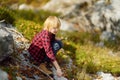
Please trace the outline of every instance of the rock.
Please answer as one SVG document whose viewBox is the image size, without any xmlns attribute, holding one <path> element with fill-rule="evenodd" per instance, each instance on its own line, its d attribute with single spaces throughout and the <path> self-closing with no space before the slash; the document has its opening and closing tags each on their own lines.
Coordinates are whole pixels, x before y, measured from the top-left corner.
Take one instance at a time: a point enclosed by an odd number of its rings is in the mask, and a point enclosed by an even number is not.
<svg viewBox="0 0 120 80">
<path fill-rule="evenodd" d="M 21 4 L 18 9 L 21 10 L 33 10 L 34 9 L 33 6 L 32 6 L 25 4 Z"/>
<path fill-rule="evenodd" d="M 115 77 L 111 76 L 113 75 L 109 73 L 100 72 L 97 72 L 97 74 L 100 78 L 101 76 L 101 80 L 115 80 Z M 96 78 L 95 80 L 97 80 Z"/>
<path fill-rule="evenodd" d="M 16 30 L 18 29 L 16 29 L 10 24 L 4 23 L 6 22 L 1 22 L 0 25 L 0 62 L 4 60 L 4 59 L 8 57 L 12 54 L 16 54 L 21 52 L 30 45 L 27 45 L 28 41 L 28 40 L 24 38 L 24 37 L 21 33 Z"/>
<path fill-rule="evenodd" d="M 22 78 L 20 77 L 16 77 L 17 80 L 22 80 Z"/>
<path fill-rule="evenodd" d="M 101 35 L 100 36 L 100 40 L 103 41 L 113 41 L 117 38 L 114 37 L 116 36 L 111 33 L 112 32 L 103 31 Z"/>
<path fill-rule="evenodd" d="M 4 71 L 0 69 L 0 80 L 10 80 L 8 78 L 8 74 Z"/>
<path fill-rule="evenodd" d="M 120 10 L 119 5 L 120 7 L 120 1 L 118 0 L 66 0 L 68 1 L 58 0 L 56 3 L 56 0 L 50 0 L 46 5 L 42 7 L 42 9 L 47 10 L 53 11 L 54 12 L 58 12 L 62 13 L 62 19 L 64 19 L 65 21 L 65 19 L 69 20 L 70 25 L 64 25 L 64 27 L 61 28 L 65 30 L 76 28 L 75 27 L 71 28 L 71 26 L 75 26 L 76 23 L 79 28 L 79 30 L 84 29 L 81 31 L 86 31 L 90 32 L 91 30 L 91 32 L 98 31 L 96 32 L 105 31 L 112 32 L 112 34 L 114 34 L 120 37 L 120 20 L 119 22 L 120 18 Z M 69 26 L 69 29 L 68 27 L 66 28 L 65 26 Z M 54 4 L 55 3 L 57 4 Z"/>
<path fill-rule="evenodd" d="M 14 44 L 13 37 L 9 31 L 5 28 L 4 27 L 0 27 L 0 61 L 4 60 L 5 58 L 11 55 L 14 51 Z"/>
<path fill-rule="evenodd" d="M 73 31 L 77 31 L 79 29 L 75 28 L 74 24 L 73 24 L 61 19 L 60 22 L 61 20 L 61 25 L 60 29 L 64 31 L 69 31 L 69 32 Z"/>
<path fill-rule="evenodd" d="M 56 71 L 56 70 L 53 66 L 52 69 L 54 77 L 55 80 L 69 80 L 63 76 L 62 77 L 58 77 Z"/>
<path fill-rule="evenodd" d="M 71 12 L 75 9 L 75 6 L 73 6 L 79 3 L 88 2 L 92 0 L 56 0 L 58 1 L 54 0 L 50 0 L 47 4 L 42 7 L 43 10 L 49 10 L 50 11 L 62 13 L 64 15 L 65 15 Z"/>
</svg>

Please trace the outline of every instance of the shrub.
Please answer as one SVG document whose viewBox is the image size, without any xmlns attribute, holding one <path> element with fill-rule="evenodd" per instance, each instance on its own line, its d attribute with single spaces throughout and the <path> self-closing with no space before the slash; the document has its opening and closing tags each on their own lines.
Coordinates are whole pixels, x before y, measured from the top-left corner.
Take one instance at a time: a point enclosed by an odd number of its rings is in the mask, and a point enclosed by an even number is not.
<svg viewBox="0 0 120 80">
<path fill-rule="evenodd" d="M 0 20 L 4 20 L 8 23 L 12 24 L 15 20 L 15 15 L 13 11 L 8 8 L 4 7 L 0 7 Z"/>
<path fill-rule="evenodd" d="M 38 24 L 32 21 L 20 19 L 16 21 L 15 24 L 15 25 L 20 32 L 28 39 L 31 40 L 31 37 L 32 39 L 34 35 L 40 31 L 42 27 L 41 28 L 40 24 Z"/>
</svg>

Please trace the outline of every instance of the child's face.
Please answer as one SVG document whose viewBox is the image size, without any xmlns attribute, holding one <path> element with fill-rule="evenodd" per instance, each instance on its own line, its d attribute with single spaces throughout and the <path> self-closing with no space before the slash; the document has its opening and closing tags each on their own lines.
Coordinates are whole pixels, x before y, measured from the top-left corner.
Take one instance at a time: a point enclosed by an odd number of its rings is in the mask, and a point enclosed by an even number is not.
<svg viewBox="0 0 120 80">
<path fill-rule="evenodd" d="M 54 34 L 56 34 L 59 30 L 59 28 L 58 27 L 54 27 L 50 29 L 50 32 Z"/>
</svg>

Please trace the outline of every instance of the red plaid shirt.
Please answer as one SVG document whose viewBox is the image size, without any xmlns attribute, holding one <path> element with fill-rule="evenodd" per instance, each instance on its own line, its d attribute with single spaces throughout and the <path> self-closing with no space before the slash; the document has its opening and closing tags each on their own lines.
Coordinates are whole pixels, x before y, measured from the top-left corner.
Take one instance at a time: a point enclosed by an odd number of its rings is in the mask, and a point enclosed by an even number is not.
<svg viewBox="0 0 120 80">
<path fill-rule="evenodd" d="M 29 52 L 34 59 L 36 61 L 40 63 L 44 60 L 47 55 L 48 57 L 51 61 L 57 60 L 56 59 L 53 52 L 51 44 L 52 41 L 55 40 L 55 35 L 51 33 L 46 30 L 41 31 L 40 33 L 36 34 L 32 41 L 32 42 L 29 48 L 28 49 Z"/>
</svg>

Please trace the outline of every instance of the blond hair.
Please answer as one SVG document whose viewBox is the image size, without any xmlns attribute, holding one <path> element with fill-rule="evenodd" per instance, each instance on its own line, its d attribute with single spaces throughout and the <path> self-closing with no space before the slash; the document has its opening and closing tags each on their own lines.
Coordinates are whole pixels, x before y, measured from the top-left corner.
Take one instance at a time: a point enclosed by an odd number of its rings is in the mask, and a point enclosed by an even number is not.
<svg viewBox="0 0 120 80">
<path fill-rule="evenodd" d="M 43 27 L 44 25 L 44 30 L 48 30 L 48 31 L 52 28 L 57 27 L 55 28 L 60 28 L 61 24 L 59 18 L 58 18 L 55 16 L 49 16 L 45 21 Z"/>
</svg>

